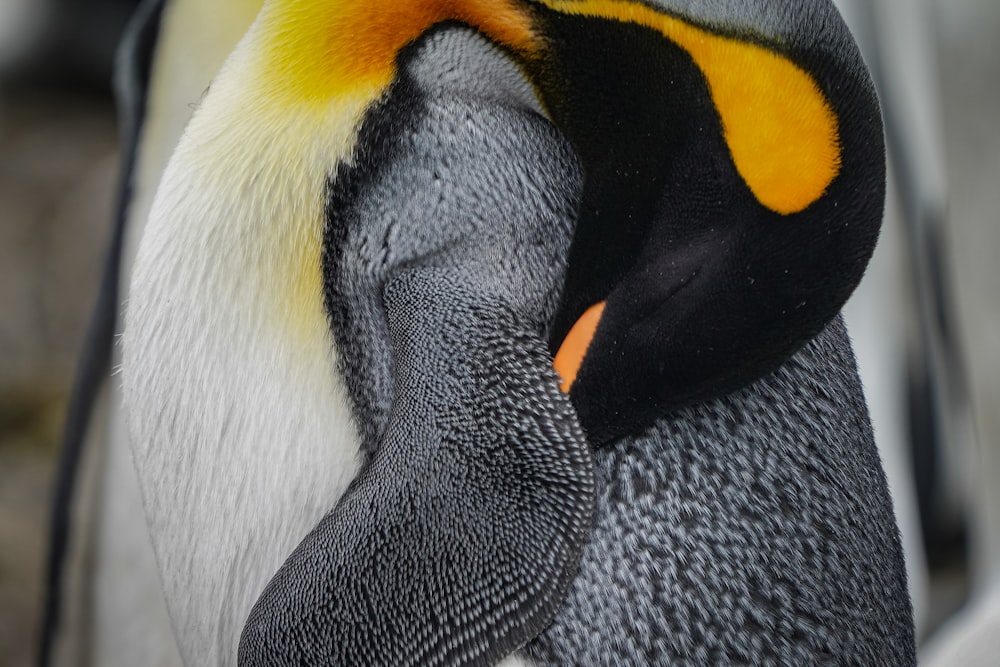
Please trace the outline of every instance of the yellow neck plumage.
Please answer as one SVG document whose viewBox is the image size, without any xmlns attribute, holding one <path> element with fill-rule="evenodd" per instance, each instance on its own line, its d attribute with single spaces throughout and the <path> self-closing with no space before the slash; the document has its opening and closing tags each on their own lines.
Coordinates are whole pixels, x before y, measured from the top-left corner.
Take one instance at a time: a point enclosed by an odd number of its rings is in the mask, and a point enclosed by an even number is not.
<svg viewBox="0 0 1000 667">
<path fill-rule="evenodd" d="M 763 47 L 715 34 L 631 0 L 540 0 L 540 5 L 557 12 L 641 25 L 652 29 L 687 51 L 706 77 L 736 167 L 761 204 L 787 215 L 801 211 L 821 196 L 840 170 L 840 151 L 837 117 L 813 78 L 791 60 Z M 436 24 L 449 20 L 468 24 L 524 58 L 544 57 L 546 43 L 529 6 L 524 0 L 321 0 L 273 0 L 267 3 L 257 22 L 261 41 L 256 50 L 265 65 L 262 86 L 278 104 L 328 106 L 333 99 L 353 99 L 360 113 L 384 92 L 395 76 L 398 51 Z"/>
<path fill-rule="evenodd" d="M 480 30 L 496 42 L 523 52 L 534 51 L 537 41 L 529 16 L 515 0 L 420 0 L 409 2 L 386 0 L 344 1 L 275 0 L 267 3 L 257 23 L 263 37 L 258 49 L 269 66 L 270 80 L 263 83 L 279 93 L 285 102 L 327 104 L 332 99 L 355 95 L 360 91 L 382 91 L 391 83 L 396 71 L 396 59 L 400 50 L 436 24 L 451 20 L 467 24 Z"/>
</svg>

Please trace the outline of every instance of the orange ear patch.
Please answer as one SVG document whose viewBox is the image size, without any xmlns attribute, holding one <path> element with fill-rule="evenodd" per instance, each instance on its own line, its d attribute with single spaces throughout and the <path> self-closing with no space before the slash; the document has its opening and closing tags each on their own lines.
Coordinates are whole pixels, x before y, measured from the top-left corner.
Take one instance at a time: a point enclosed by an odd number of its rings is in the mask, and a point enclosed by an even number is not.
<svg viewBox="0 0 1000 667">
<path fill-rule="evenodd" d="M 656 30 L 688 52 L 707 80 L 715 106 L 721 118 L 726 140 L 737 170 L 760 203 L 774 211 L 785 215 L 799 212 L 821 197 L 840 170 L 841 154 L 837 117 L 814 79 L 789 59 L 757 45 L 717 35 L 631 0 L 541 0 L 554 11 L 641 25 Z"/>
<path fill-rule="evenodd" d="M 597 328 L 606 305 L 602 302 L 591 307 L 579 318 L 565 338 L 556 355 L 553 364 L 554 368 L 559 374 L 562 380 L 560 387 L 563 392 L 568 393 L 572 386 Z"/>
<path fill-rule="evenodd" d="M 258 21 L 258 29 L 265 38 L 261 50 L 273 70 L 272 87 L 284 91 L 291 102 L 314 101 L 326 106 L 331 99 L 362 93 L 369 100 L 376 98 L 388 86 L 396 72 L 396 60 L 400 50 L 438 23 L 453 20 L 475 27 L 493 40 L 529 55 L 534 54 L 537 42 L 530 16 L 516 0 L 330 0 L 303 2 L 288 0 L 273 0 L 265 5 Z"/>
</svg>

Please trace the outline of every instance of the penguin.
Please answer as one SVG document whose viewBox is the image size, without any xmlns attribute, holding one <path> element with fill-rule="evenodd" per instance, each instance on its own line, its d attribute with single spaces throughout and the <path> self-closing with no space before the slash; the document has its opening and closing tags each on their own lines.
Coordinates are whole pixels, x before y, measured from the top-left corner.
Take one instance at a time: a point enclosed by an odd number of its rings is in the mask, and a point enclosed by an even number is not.
<svg viewBox="0 0 1000 667">
<path fill-rule="evenodd" d="M 135 462 L 165 595 L 182 657 L 188 664 L 543 665 L 588 664 L 915 664 L 912 621 L 897 530 L 839 309 L 859 279 L 876 240 L 884 191 L 884 151 L 878 106 L 861 58 L 835 9 L 827 2 L 623 0 L 476 0 L 392 2 L 268 0 L 203 97 L 164 173 L 138 250 L 125 320 L 122 379 Z"/>
</svg>

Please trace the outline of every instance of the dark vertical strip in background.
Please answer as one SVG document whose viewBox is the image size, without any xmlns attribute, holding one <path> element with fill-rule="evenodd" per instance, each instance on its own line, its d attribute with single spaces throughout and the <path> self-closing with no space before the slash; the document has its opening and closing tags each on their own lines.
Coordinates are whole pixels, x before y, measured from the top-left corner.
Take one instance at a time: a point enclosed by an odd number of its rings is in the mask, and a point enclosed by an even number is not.
<svg viewBox="0 0 1000 667">
<path fill-rule="evenodd" d="M 116 196 L 115 218 L 93 315 L 85 336 L 83 351 L 75 376 L 67 412 L 53 493 L 49 533 L 49 548 L 45 574 L 44 606 L 39 638 L 38 666 L 49 667 L 60 622 L 63 581 L 71 535 L 71 508 L 75 493 L 79 466 L 97 397 L 109 374 L 118 309 L 123 239 L 132 195 L 132 179 L 138 155 L 138 145 L 145 116 L 147 91 L 162 12 L 166 0 L 147 0 L 140 5 L 127 27 L 117 55 L 114 85 L 118 102 L 123 150 L 123 165 Z"/>
</svg>

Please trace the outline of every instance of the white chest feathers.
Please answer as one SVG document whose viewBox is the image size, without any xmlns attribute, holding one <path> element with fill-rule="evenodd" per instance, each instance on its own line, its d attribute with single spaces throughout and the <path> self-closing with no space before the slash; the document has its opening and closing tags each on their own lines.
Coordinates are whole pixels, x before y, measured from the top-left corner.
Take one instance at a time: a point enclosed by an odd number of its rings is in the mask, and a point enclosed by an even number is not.
<svg viewBox="0 0 1000 667">
<path fill-rule="evenodd" d="M 341 381 L 322 299 L 320 254 L 326 181 L 353 130 L 333 123 L 316 136 L 316 118 L 274 113 L 252 98 L 240 97 L 242 73 L 224 71 L 190 124 L 167 169 L 139 249 L 127 311 L 123 344 L 123 382 L 134 456 L 169 609 L 182 653 L 187 664 L 234 665 L 240 633 L 247 615 L 266 583 L 292 550 L 334 504 L 358 470 L 358 438 Z"/>
</svg>

